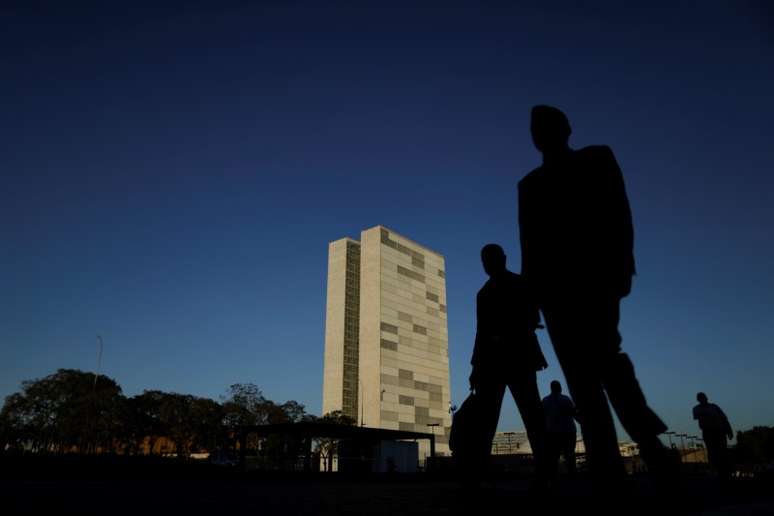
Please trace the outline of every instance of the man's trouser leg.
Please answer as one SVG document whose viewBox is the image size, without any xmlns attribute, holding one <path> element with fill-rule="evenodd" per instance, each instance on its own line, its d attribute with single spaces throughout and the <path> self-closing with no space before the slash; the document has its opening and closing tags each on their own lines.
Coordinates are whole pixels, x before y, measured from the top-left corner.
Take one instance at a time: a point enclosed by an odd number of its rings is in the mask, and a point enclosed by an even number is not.
<svg viewBox="0 0 774 516">
<path fill-rule="evenodd" d="M 553 478 L 558 477 L 558 465 L 561 454 L 561 450 L 560 435 L 555 433 L 547 433 L 546 438 L 546 467 Z"/>
<path fill-rule="evenodd" d="M 576 458 L 575 454 L 576 440 L 576 433 L 567 433 L 565 434 L 559 434 L 561 437 L 561 452 L 564 458 L 566 465 L 568 475 L 572 476 L 575 474 L 576 466 Z"/>
<path fill-rule="evenodd" d="M 707 451 L 708 459 L 710 463 L 716 470 L 720 478 L 725 478 L 729 476 L 730 472 L 730 466 L 728 456 L 727 441 L 725 435 L 715 435 L 704 432 L 703 437 Z"/>
<path fill-rule="evenodd" d="M 599 361 L 600 335 L 595 319 L 598 315 L 586 300 L 581 299 L 576 302 L 558 301 L 544 304 L 542 308 L 548 330 L 558 359 L 562 367 L 569 390 L 578 410 L 587 458 L 592 474 L 601 480 L 624 477 L 625 471 L 618 446 L 615 426 L 604 389 Z"/>
<path fill-rule="evenodd" d="M 536 477 L 541 481 L 548 480 L 552 473 L 549 461 L 545 416 L 537 385 L 536 372 L 531 371 L 527 372 L 519 372 L 508 382 L 508 386 L 515 401 L 526 430 L 534 456 L 536 469 Z"/>
<path fill-rule="evenodd" d="M 669 455 L 657 435 L 666 431 L 667 427 L 648 405 L 635 374 L 634 367 L 628 356 L 620 350 L 621 338 L 618 331 L 619 315 L 619 300 L 612 298 L 595 300 L 600 342 L 598 361 L 601 373 L 602 383 L 612 406 L 625 430 L 639 446 L 641 455 L 652 474 L 662 478 L 667 483 L 678 473 L 671 463 Z"/>
<path fill-rule="evenodd" d="M 489 456 L 491 453 L 492 442 L 495 435 L 500 414 L 502 402 L 506 386 L 505 382 L 496 377 L 483 371 L 483 376 L 481 379 L 476 391 L 477 402 L 481 419 L 480 422 L 482 430 L 481 434 L 485 442 L 481 446 L 482 452 L 485 456 L 481 457 L 478 474 L 483 476 L 489 464 Z"/>
</svg>

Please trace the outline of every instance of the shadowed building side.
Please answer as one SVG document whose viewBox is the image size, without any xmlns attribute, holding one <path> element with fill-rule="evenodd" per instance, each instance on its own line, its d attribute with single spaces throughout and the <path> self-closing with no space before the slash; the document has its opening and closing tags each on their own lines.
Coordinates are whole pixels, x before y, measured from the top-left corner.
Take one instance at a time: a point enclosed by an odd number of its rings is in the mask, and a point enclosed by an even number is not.
<svg viewBox="0 0 774 516">
<path fill-rule="evenodd" d="M 360 422 L 358 411 L 358 393 L 359 387 L 358 364 L 359 359 L 358 344 L 359 335 L 360 243 L 351 239 L 345 238 L 329 243 L 325 344 L 323 391 L 323 414 L 338 410 L 354 420 Z"/>
</svg>

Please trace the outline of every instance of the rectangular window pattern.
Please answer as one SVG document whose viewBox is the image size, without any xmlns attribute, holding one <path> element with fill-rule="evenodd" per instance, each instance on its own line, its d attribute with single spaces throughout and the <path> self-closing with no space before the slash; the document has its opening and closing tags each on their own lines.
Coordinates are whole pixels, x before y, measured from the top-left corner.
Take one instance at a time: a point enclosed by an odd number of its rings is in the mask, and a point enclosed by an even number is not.
<svg viewBox="0 0 774 516">
<path fill-rule="evenodd" d="M 381 348 L 394 351 L 397 351 L 398 347 L 398 344 L 394 342 L 385 339 L 381 339 Z"/>
<path fill-rule="evenodd" d="M 381 330 L 387 332 L 391 333 L 398 334 L 398 328 L 397 326 L 382 322 L 381 325 Z"/>
<path fill-rule="evenodd" d="M 343 374 L 342 413 L 356 420 L 358 405 L 359 365 L 359 336 L 360 272 L 360 246 L 352 242 L 347 242 L 346 249 L 345 303 L 345 309 L 343 358 L 344 359 Z"/>
<path fill-rule="evenodd" d="M 425 278 L 423 275 L 409 269 L 405 267 L 398 265 L 397 270 L 398 273 L 420 282 L 425 282 Z"/>
<path fill-rule="evenodd" d="M 382 359 L 381 375 L 383 394 L 380 411 L 381 418 L 389 427 L 409 431 L 435 433 L 437 445 L 446 443 L 449 425 L 448 340 L 445 299 L 445 273 L 442 257 L 388 230 L 380 228 L 380 320 Z"/>
</svg>

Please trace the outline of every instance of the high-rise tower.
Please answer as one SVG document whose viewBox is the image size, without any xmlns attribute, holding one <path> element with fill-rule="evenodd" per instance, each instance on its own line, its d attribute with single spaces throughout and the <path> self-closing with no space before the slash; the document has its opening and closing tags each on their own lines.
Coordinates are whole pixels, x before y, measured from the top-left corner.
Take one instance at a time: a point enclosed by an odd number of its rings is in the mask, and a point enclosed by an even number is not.
<svg viewBox="0 0 774 516">
<path fill-rule="evenodd" d="M 389 429 L 436 433 L 436 453 L 448 453 L 448 434 L 451 423 L 449 411 L 450 400 L 445 265 L 443 256 L 382 226 L 362 231 L 360 241 L 345 238 L 330 243 L 329 248 L 323 399 L 323 413 L 340 410 L 365 426 Z M 427 454 L 424 443 L 420 443 L 420 455 Z"/>
</svg>

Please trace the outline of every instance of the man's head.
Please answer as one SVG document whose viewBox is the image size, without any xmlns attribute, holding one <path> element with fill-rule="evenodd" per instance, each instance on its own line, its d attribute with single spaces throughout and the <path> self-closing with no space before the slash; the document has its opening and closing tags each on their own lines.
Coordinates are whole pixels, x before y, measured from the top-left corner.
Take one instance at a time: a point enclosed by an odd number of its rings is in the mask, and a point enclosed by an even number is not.
<svg viewBox="0 0 774 516">
<path fill-rule="evenodd" d="M 562 392 L 562 388 L 560 382 L 556 380 L 555 380 L 550 383 L 551 392 L 554 394 L 559 394 Z"/>
<path fill-rule="evenodd" d="M 506 256 L 501 246 L 494 244 L 486 244 L 481 251 L 481 257 L 484 270 L 490 277 L 498 275 L 506 270 Z"/>
<path fill-rule="evenodd" d="M 698 392 L 696 396 L 697 401 L 701 404 L 705 404 L 708 403 L 708 399 L 706 394 L 702 392 Z"/>
<path fill-rule="evenodd" d="M 564 113 L 555 107 L 544 105 L 537 105 L 532 108 L 531 115 L 531 132 L 534 145 L 539 151 L 545 155 L 552 155 L 568 150 L 568 145 L 569 137 L 572 131 L 568 119 Z"/>
</svg>

